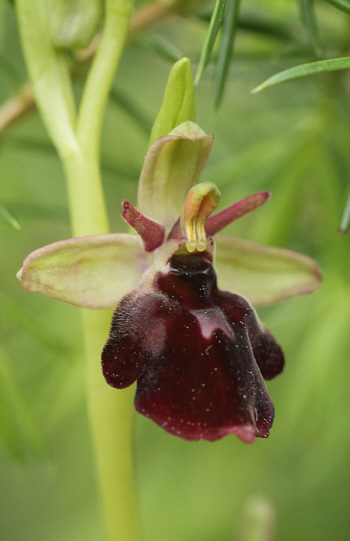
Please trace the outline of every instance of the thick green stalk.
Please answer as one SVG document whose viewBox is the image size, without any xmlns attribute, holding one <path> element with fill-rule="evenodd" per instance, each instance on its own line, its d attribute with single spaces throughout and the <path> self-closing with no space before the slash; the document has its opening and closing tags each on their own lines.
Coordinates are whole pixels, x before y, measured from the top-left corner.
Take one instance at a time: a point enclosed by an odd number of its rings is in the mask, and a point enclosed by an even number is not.
<svg viewBox="0 0 350 541">
<path fill-rule="evenodd" d="M 74 237 L 98 234 L 104 234 L 109 232 L 109 226 L 102 185 L 99 165 L 96 161 L 96 156 L 85 154 L 79 150 L 66 157 L 63 161 L 67 183 L 68 196 L 71 224 L 72 233 Z"/>
<path fill-rule="evenodd" d="M 75 107 L 68 66 L 61 52 L 53 47 L 48 33 L 45 4 L 45 0 L 16 0 L 16 9 L 22 45 L 27 67 L 32 84 L 37 104 L 47 130 L 62 160 L 67 156 L 78 151 L 75 129 L 76 116 Z"/>
<path fill-rule="evenodd" d="M 37 102 L 44 122 L 61 158 L 66 175 L 73 236 L 80 236 L 107 233 L 109 229 L 99 167 L 99 154 L 100 134 L 104 109 L 114 74 L 124 45 L 134 0 L 107 0 L 105 22 L 99 50 L 94 60 L 83 96 L 80 112 L 76 122 L 71 86 L 66 65 L 60 53 L 55 50 L 48 35 L 45 19 L 44 0 L 17 0 L 16 5 L 23 47 Z M 106 525 L 108 541 L 137 541 L 139 537 L 134 488 L 132 456 L 132 390 L 116 391 L 107 386 L 101 374 L 100 359 L 102 349 L 108 334 L 111 316 L 110 311 L 91 311 L 83 310 L 83 329 L 87 361 L 87 400 L 95 451 L 97 469 Z"/>
<path fill-rule="evenodd" d="M 123 391 L 113 389 L 107 385 L 102 375 L 101 366 L 99 361 L 102 348 L 107 337 L 112 314 L 108 311 L 99 311 L 83 310 L 83 323 L 88 369 L 88 397 L 89 415 L 94 438 L 96 462 L 106 525 L 107 537 L 108 541 L 137 541 L 139 537 L 138 521 L 134 482 L 133 446 L 132 433 L 134 412 L 133 399 L 135 391 L 133 387 L 127 389 Z"/>
<path fill-rule="evenodd" d="M 80 147 L 86 155 L 95 154 L 97 161 L 100 142 L 100 135 L 104 109 L 107 101 L 108 95 L 119 60 L 124 47 L 130 20 L 134 5 L 134 0 L 106 0 L 105 24 L 98 49 L 89 72 L 82 99 L 78 122 L 77 131 Z"/>
<path fill-rule="evenodd" d="M 108 541 L 135 541 L 139 540 L 137 509 L 135 494 L 133 464 L 133 446 L 132 433 L 134 408 L 133 403 L 134 388 L 119 392 L 107 385 L 102 375 L 100 359 L 102 350 L 108 335 L 112 314 L 111 310 L 82 310 L 83 328 L 87 366 L 87 400 L 90 423 L 94 444 L 98 479 L 105 519 L 107 536 Z M 72 230 L 74 237 L 107 232 L 108 223 L 104 209 L 104 201 L 100 183 L 99 170 L 93 159 L 84 159 L 79 155 L 70 157 L 65 164 L 69 194 L 72 222 Z"/>
</svg>

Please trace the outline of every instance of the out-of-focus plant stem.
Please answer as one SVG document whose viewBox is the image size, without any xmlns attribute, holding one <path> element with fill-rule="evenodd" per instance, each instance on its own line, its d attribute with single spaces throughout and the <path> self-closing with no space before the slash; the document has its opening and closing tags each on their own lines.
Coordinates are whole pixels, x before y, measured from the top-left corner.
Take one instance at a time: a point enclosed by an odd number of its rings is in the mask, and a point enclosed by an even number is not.
<svg viewBox="0 0 350 541">
<path fill-rule="evenodd" d="M 100 175 L 99 160 L 100 133 L 104 110 L 113 77 L 124 46 L 133 7 L 133 0 L 107 0 L 105 6 L 105 22 L 98 49 L 91 66 L 81 103 L 80 111 L 76 116 L 68 67 L 62 60 L 61 53 L 52 46 L 45 22 L 44 3 L 40 0 L 17 0 L 16 6 L 23 48 L 37 103 L 46 127 L 59 154 L 66 174 L 72 230 L 74 236 L 81 236 L 108 233 L 109 227 Z M 107 336 L 111 317 L 110 311 L 93 311 L 83 310 L 83 330 L 87 362 L 87 401 L 95 451 L 97 469 L 106 525 L 107 539 L 111 541 L 137 541 L 139 537 L 134 485 L 132 442 L 132 417 L 133 413 L 132 390 L 117 392 L 107 386 L 102 376 L 100 365 L 100 354 Z"/>
<path fill-rule="evenodd" d="M 181 14 L 184 10 L 182 5 L 176 0 L 171 0 L 167 1 L 161 0 L 157 0 L 138 8 L 133 15 L 130 23 L 129 34 L 132 35 L 158 24 L 177 13 Z M 32 86 L 26 82 L 18 91 L 15 95 L 11 96 L 0 108 L 0 136 L 15 122 L 35 107 L 36 103 Z M 92 42 L 89 47 L 76 53 L 76 57 L 79 65 L 91 62 L 95 55 L 100 41 L 98 35 Z M 192 0 L 188 8 L 192 5 L 202 2 L 204 0 Z"/>
</svg>

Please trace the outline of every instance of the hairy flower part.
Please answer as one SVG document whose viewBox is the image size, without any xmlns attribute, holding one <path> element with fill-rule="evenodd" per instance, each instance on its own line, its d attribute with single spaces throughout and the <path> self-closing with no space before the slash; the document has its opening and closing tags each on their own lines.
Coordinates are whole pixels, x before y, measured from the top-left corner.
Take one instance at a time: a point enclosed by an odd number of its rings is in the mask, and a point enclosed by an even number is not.
<svg viewBox="0 0 350 541">
<path fill-rule="evenodd" d="M 113 318 L 110 336 L 102 355 L 103 372 L 108 383 L 117 388 L 127 387 L 137 380 L 135 406 L 138 412 L 150 418 L 170 433 L 188 440 L 204 439 L 214 441 L 228 434 L 235 434 L 246 443 L 253 443 L 256 437 L 268 437 L 274 418 L 274 409 L 263 379 L 271 379 L 282 371 L 284 363 L 283 353 L 274 338 L 260 323 L 254 310 L 248 302 L 239 295 L 218 290 L 211 252 L 188 252 L 183 250 L 171 256 L 164 270 L 156 272 L 151 287 L 143 286 L 124 297 L 117 309 Z"/>
<path fill-rule="evenodd" d="M 271 194 L 265 191 L 248 196 L 211 216 L 220 201 L 220 192 L 213 182 L 197 183 L 213 144 L 213 138 L 189 120 L 154 142 L 148 150 L 139 180 L 137 209 L 127 201 L 123 201 L 123 217 L 139 235 L 119 233 L 92 236 L 60 241 L 39 249 L 28 255 L 17 275 L 23 288 L 81 307 L 94 309 L 116 307 L 110 335 L 102 354 L 103 371 L 108 383 L 117 388 L 127 387 L 137 380 L 136 409 L 169 432 L 188 440 L 216 440 L 228 434 L 235 434 L 245 443 L 252 443 L 255 437 L 268 437 L 273 421 L 274 410 L 264 382 L 282 372 L 284 361 L 282 351 L 272 335 L 262 326 L 252 306 L 259 306 L 315 291 L 321 284 L 320 270 L 316 262 L 307 256 L 283 249 L 264 246 L 245 240 L 222 235 L 212 238 L 228 225 L 264 204 Z"/>
</svg>

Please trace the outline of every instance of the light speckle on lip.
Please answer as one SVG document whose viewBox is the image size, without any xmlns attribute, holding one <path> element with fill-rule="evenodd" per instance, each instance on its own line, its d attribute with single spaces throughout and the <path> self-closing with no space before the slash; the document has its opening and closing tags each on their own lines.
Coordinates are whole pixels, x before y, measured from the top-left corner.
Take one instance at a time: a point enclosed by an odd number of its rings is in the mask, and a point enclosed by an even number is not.
<svg viewBox="0 0 350 541">
<path fill-rule="evenodd" d="M 123 388 L 137 378 L 137 389 L 135 403 L 136 410 L 150 418 L 169 433 L 191 441 L 202 439 L 213 441 L 233 433 L 246 443 L 253 443 L 255 437 L 267 437 L 273 422 L 274 410 L 259 369 L 265 365 L 268 377 L 272 377 L 281 370 L 283 355 L 277 343 L 260 325 L 253 310 L 243 298 L 217 289 L 214 270 L 205 274 L 210 266 L 205 255 L 175 256 L 170 265 L 175 271 L 169 274 L 157 273 L 152 291 L 137 290 L 122 300 L 114 316 L 111 334 L 103 354 L 103 369 L 108 382 L 115 383 L 118 388 Z M 271 369 L 271 363 L 275 363 L 276 357 L 278 366 Z"/>
<path fill-rule="evenodd" d="M 193 314 L 197 319 L 201 329 L 201 333 L 204 339 L 210 339 L 216 330 L 221 329 L 230 339 L 232 336 L 232 330 L 220 313 L 219 315 L 215 308 L 210 308 L 203 310 L 193 310 Z M 211 345 L 204 351 L 208 356 Z"/>
</svg>

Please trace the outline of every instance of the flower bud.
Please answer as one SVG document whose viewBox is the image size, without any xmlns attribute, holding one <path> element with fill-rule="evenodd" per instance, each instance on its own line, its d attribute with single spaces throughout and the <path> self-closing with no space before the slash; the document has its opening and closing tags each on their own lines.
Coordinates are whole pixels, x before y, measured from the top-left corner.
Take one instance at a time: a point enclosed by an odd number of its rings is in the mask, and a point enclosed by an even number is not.
<svg viewBox="0 0 350 541">
<path fill-rule="evenodd" d="M 95 35 L 97 31 L 101 21 L 103 9 L 103 4 L 102 0 L 50 0 L 46 3 L 47 9 L 47 13 L 49 33 L 55 47 L 59 48 L 76 49 L 87 47 Z"/>
</svg>

